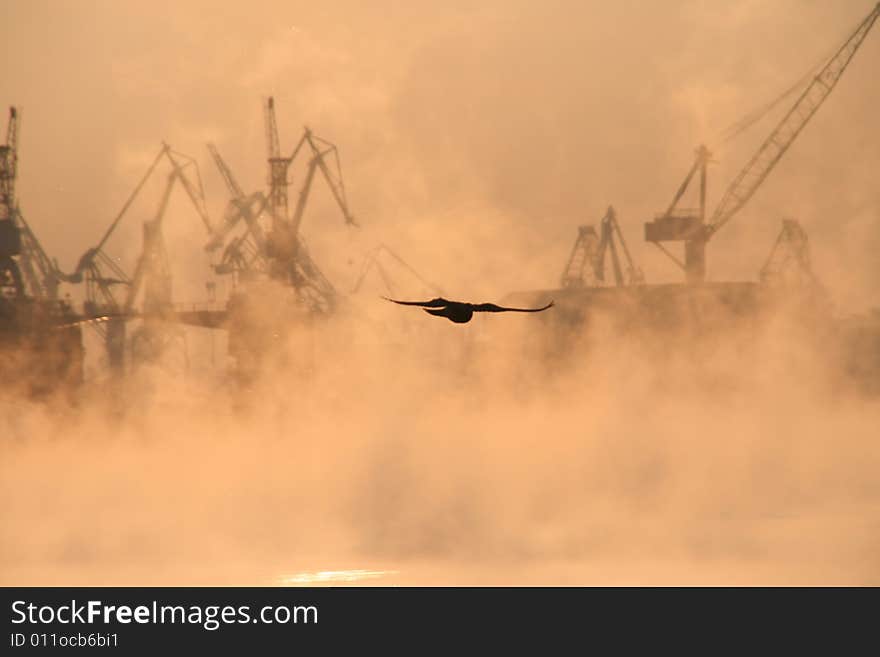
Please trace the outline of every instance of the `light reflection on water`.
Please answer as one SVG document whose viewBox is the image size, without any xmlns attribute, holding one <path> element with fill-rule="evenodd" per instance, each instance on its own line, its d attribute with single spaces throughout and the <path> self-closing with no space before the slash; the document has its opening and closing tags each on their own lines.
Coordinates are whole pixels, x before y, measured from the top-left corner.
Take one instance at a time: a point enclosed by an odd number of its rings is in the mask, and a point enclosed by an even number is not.
<svg viewBox="0 0 880 657">
<path fill-rule="evenodd" d="M 350 570 L 334 570 L 298 573 L 288 576 L 283 576 L 278 579 L 279 584 L 283 586 L 293 586 L 357 582 L 363 580 L 375 579 L 398 574 L 399 571 L 391 570 L 375 570 L 354 569 Z"/>
</svg>

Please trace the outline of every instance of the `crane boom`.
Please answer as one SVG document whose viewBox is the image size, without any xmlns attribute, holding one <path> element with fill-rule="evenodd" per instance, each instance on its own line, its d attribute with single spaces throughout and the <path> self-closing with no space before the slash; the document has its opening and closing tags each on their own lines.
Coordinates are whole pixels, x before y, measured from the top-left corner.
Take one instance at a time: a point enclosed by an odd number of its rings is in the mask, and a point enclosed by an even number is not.
<svg viewBox="0 0 880 657">
<path fill-rule="evenodd" d="M 266 197 L 260 192 L 255 193 L 250 196 L 246 195 L 214 144 L 208 143 L 208 149 L 231 195 L 230 206 L 225 220 L 219 228 L 209 231 L 212 236 L 206 247 L 207 250 L 212 251 L 220 247 L 227 234 L 235 227 L 240 219 L 244 220 L 261 250 L 264 243 L 263 233 L 257 221 L 267 203 Z"/>
<path fill-rule="evenodd" d="M 213 232 L 213 226 L 207 211 L 205 195 L 197 162 L 184 154 L 173 151 L 168 145 L 163 143 L 164 151 L 176 174 L 179 181 L 189 197 L 197 213 L 206 227 L 209 233 Z M 191 165 L 195 172 L 195 183 L 185 174 L 184 167 Z M 184 160 L 184 165 L 177 161 L 178 157 Z"/>
<path fill-rule="evenodd" d="M 812 117 L 830 94 L 880 14 L 879 2 L 826 65 L 819 71 L 791 109 L 783 118 L 752 158 L 729 186 L 712 216 L 707 227 L 708 238 L 724 225 L 744 206 L 757 190 Z"/>
<path fill-rule="evenodd" d="M 213 143 L 209 143 L 207 147 L 229 191 L 230 195 L 234 198 L 242 198 L 246 196 L 225 161 L 223 160 L 216 147 Z"/>
<path fill-rule="evenodd" d="M 150 177 L 165 153 L 164 145 L 148 168 L 143 177 L 136 186 L 124 204 L 122 208 L 110 225 L 95 248 L 96 251 L 100 251 L 113 233 L 123 217 L 139 193 Z"/>
<path fill-rule="evenodd" d="M 317 161 L 318 166 L 343 214 L 346 224 L 356 226 L 358 225 L 351 213 L 348 206 L 339 161 L 338 149 L 335 145 L 314 135 L 309 129 L 305 128 L 304 138 L 308 143 Z M 332 174 L 324 159 L 328 154 L 332 154 L 335 160 L 338 174 L 338 181 Z M 314 141 L 318 141 L 328 147 L 322 150 Z M 295 154 L 300 149 L 298 144 Z"/>
<path fill-rule="evenodd" d="M 321 162 L 320 156 L 315 156 L 309 163 L 303 185 L 299 192 L 293 216 L 291 221 L 290 232 L 294 236 L 298 235 L 305 208 L 310 192 L 313 179 L 317 168 Z"/>
</svg>

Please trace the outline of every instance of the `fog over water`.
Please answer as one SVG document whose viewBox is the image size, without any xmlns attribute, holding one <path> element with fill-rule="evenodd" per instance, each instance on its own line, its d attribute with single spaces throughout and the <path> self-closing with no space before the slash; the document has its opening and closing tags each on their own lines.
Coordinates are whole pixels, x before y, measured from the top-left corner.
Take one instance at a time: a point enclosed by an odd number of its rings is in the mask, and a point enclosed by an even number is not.
<svg viewBox="0 0 880 657">
<path fill-rule="evenodd" d="M 292 329 L 284 339 L 289 357 L 243 388 L 229 381 L 224 332 L 187 328 L 185 346 L 111 386 L 98 339 L 86 333 L 88 381 L 76 405 L 0 395 L 0 584 L 431 584 L 880 584 L 880 399 L 858 391 L 841 376 L 833 347 L 809 326 L 774 316 L 760 318 L 746 338 L 737 326 L 710 336 L 693 349 L 664 349 L 655 341 L 622 337 L 599 318 L 560 362 L 542 352 L 556 307 L 541 315 L 484 314 L 461 326 L 380 300 L 388 292 L 374 272 L 332 319 Z M 15 55 L 0 62 L 0 103 L 22 107 L 18 194 L 23 214 L 62 269 L 69 272 L 114 217 L 164 140 L 199 162 L 212 217 L 221 218 L 228 195 L 204 145 L 214 141 L 248 192 L 267 185 L 261 100 L 273 94 L 285 152 L 307 126 L 339 146 L 348 199 L 361 228 L 346 228 L 327 188 L 317 184 L 301 228 L 315 259 L 340 291 L 352 289 L 367 251 L 384 242 L 453 300 L 498 301 L 511 291 L 555 288 L 580 223 L 597 223 L 610 203 L 649 282 L 679 281 L 680 271 L 642 238 L 642 223 L 667 206 L 702 141 L 713 149 L 709 208 L 780 116 L 778 112 L 730 144 L 720 143 L 721 130 L 792 85 L 849 33 L 872 6 L 860 1 L 614 2 L 208 3 L 0 2 L 5 17 L 0 36 Z M 810 236 L 814 268 L 842 317 L 880 306 L 880 249 L 878 33 L 871 33 L 833 93 L 752 201 L 708 246 L 710 280 L 755 280 L 785 217 L 796 217 Z M 232 287 L 211 273 L 201 222 L 177 189 L 164 222 L 177 302 L 203 302 L 211 280 L 222 304 Z M 147 187 L 107 247 L 130 272 L 141 245 L 141 224 L 156 212 L 164 173 Z M 436 291 L 389 263 L 398 296 L 429 299 Z M 303 176 L 293 171 L 292 199 Z"/>
</svg>

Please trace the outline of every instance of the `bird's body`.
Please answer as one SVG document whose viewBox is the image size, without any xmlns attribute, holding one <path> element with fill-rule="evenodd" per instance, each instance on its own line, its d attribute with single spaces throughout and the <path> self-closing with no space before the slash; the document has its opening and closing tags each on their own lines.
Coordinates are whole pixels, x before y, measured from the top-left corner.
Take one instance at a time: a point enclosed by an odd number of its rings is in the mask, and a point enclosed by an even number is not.
<svg viewBox="0 0 880 657">
<path fill-rule="evenodd" d="M 554 306 L 552 301 L 544 307 L 532 309 L 514 308 L 509 308 L 490 303 L 473 304 L 465 302 L 451 301 L 441 298 L 436 298 L 429 301 L 401 301 L 383 297 L 387 300 L 402 305 L 417 306 L 422 307 L 425 312 L 434 316 L 444 317 L 455 323 L 466 323 L 471 320 L 475 312 L 540 312 Z"/>
</svg>

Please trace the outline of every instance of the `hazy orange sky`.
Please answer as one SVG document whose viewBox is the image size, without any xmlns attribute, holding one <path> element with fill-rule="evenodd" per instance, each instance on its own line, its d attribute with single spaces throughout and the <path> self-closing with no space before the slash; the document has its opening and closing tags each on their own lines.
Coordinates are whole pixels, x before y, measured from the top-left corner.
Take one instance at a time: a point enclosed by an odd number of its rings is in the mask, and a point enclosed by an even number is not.
<svg viewBox="0 0 880 657">
<path fill-rule="evenodd" d="M 274 2 L 81 2 L 0 0 L 4 18 L 0 33 L 7 54 L 0 65 L 0 103 L 22 107 L 19 198 L 24 212 L 51 254 L 68 270 L 111 220 L 163 140 L 199 159 L 214 218 L 219 217 L 227 195 L 204 146 L 213 139 L 248 190 L 265 185 L 262 99 L 275 95 L 283 147 L 292 147 L 304 123 L 339 145 L 352 209 L 365 228 L 352 237 L 323 189 L 316 193 L 302 230 L 338 285 L 353 278 L 365 248 L 385 241 L 450 290 L 488 294 L 555 285 L 579 224 L 598 221 L 607 205 L 614 204 L 629 241 L 650 281 L 678 279 L 675 266 L 642 240 L 642 223 L 666 205 L 692 162 L 693 149 L 703 140 L 713 147 L 722 128 L 776 96 L 845 38 L 872 6 L 865 0 L 776 0 L 633 2 Z M 880 131 L 878 127 L 880 34 L 870 34 L 841 83 L 752 202 L 710 245 L 710 278 L 754 279 L 786 215 L 799 218 L 813 241 L 816 268 L 845 310 L 880 304 L 876 253 L 880 250 Z M 177 274 L 178 301 L 201 298 L 209 272 L 202 252 L 203 229 L 179 192 L 165 230 Z M 710 208 L 772 125 L 771 119 L 717 153 L 710 180 Z M 158 188 L 149 188 L 110 248 L 130 262 L 140 246 L 140 224 L 158 204 Z"/>
</svg>

